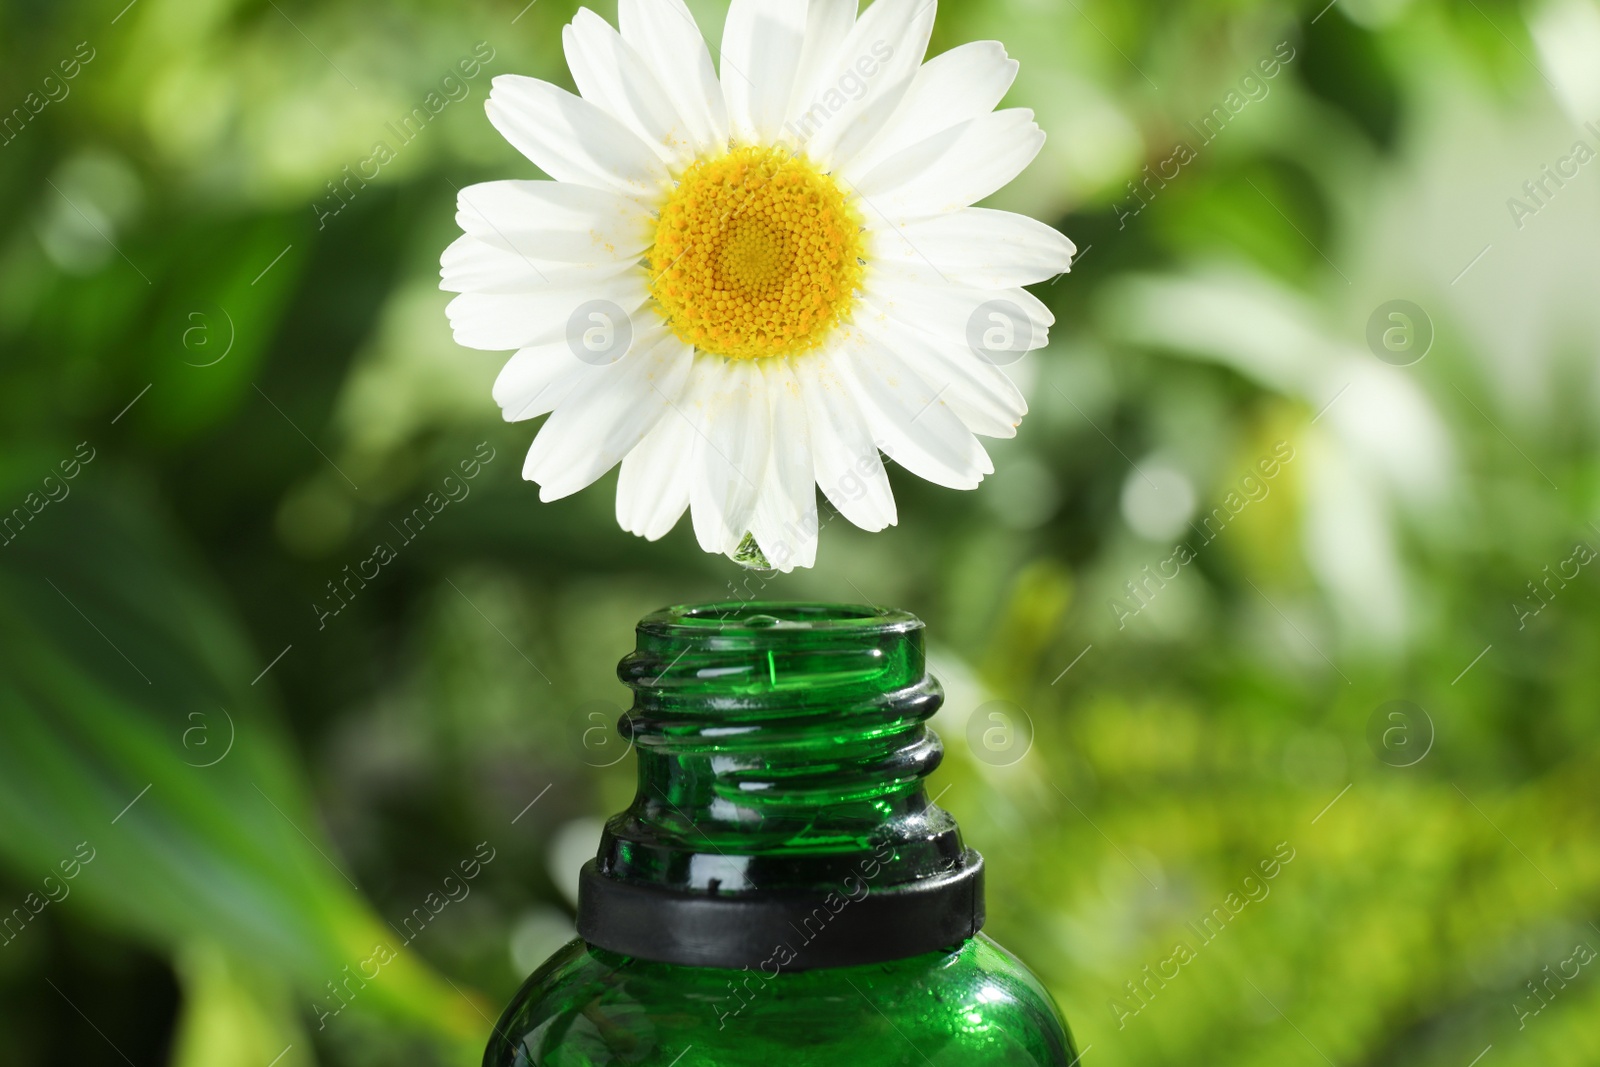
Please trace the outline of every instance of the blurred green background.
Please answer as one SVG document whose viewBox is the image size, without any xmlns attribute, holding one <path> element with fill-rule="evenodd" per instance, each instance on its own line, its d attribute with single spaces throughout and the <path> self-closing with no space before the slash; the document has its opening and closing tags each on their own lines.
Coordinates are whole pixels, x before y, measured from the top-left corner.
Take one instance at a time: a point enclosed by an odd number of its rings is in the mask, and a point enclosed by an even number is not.
<svg viewBox="0 0 1600 1067">
<path fill-rule="evenodd" d="M 1600 1063 L 1600 722 L 1597 717 L 1600 375 L 1600 5 L 1593 0 L 1182 0 L 944 0 L 933 47 L 1000 38 L 1023 65 L 1009 103 L 1035 108 L 1050 143 L 998 204 L 1056 222 L 1081 248 L 1072 275 L 1036 289 L 1059 316 L 1051 346 L 1012 368 L 1034 409 L 978 492 L 955 494 L 894 474 L 901 524 L 879 536 L 827 521 L 817 569 L 774 578 L 698 552 L 687 523 L 653 546 L 615 528 L 611 478 L 548 507 L 518 475 L 533 427 L 502 425 L 488 391 L 503 357 L 453 345 L 436 279 L 459 185 L 533 174 L 482 115 L 490 77 L 516 71 L 569 84 L 558 42 L 569 1 L 6 0 L 0 29 L 0 1061 L 229 1067 L 476 1062 L 493 1017 L 526 972 L 570 934 L 575 868 L 631 791 L 631 758 L 608 733 L 625 693 L 612 674 L 640 615 L 666 603 L 757 596 L 892 603 L 925 618 L 949 698 L 937 721 L 949 753 L 931 786 L 989 860 L 990 927 L 1050 985 L 1093 1064 L 1573 1065 Z M 342 185 L 381 140 L 399 147 L 373 181 Z M 432 114 L 402 145 L 390 127 L 421 105 Z M 690 1 L 714 42 L 725 4 Z"/>
</svg>

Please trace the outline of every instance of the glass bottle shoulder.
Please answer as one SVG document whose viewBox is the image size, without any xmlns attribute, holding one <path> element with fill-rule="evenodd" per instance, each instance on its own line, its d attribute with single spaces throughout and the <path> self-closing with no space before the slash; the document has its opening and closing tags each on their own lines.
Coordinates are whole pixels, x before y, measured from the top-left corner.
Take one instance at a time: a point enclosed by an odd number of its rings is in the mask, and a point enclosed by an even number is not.
<svg viewBox="0 0 1600 1067">
<path fill-rule="evenodd" d="M 929 1062 L 975 1067 L 1067 1067 L 1077 1061 L 1072 1041 L 1047 992 L 1026 967 L 982 933 L 953 949 L 880 964 L 795 972 L 681 967 L 618 956 L 575 939 L 528 979 L 500 1021 L 485 1057 L 485 1067 L 768 1067 L 779 1062 L 789 1067 L 921 1067 Z"/>
</svg>

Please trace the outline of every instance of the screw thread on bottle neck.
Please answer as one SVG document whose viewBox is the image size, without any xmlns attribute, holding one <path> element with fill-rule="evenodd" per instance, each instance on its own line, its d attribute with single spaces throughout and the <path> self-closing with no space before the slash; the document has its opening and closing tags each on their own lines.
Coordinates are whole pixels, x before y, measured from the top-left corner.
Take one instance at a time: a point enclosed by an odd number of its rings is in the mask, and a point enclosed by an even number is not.
<svg viewBox="0 0 1600 1067">
<path fill-rule="evenodd" d="M 920 620 L 899 611 L 838 605 L 735 603 L 666 609 L 640 621 L 637 648 L 619 665 L 619 676 L 635 693 L 634 705 L 619 726 L 638 754 L 638 793 L 629 808 L 609 822 L 597 859 L 601 873 L 633 884 L 722 895 L 823 886 L 860 873 L 868 858 L 876 886 L 902 885 L 952 870 L 962 862 L 963 849 L 954 820 L 928 801 L 923 781 L 939 764 L 943 748 L 926 723 L 940 705 L 943 693 L 927 671 Z"/>
</svg>

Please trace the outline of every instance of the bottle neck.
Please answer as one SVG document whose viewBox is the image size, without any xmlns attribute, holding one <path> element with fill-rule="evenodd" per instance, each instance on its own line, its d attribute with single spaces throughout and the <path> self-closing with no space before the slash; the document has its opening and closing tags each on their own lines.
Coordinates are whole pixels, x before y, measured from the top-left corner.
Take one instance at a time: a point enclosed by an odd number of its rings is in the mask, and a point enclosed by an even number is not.
<svg viewBox="0 0 1600 1067">
<path fill-rule="evenodd" d="M 635 693 L 634 705 L 618 727 L 638 754 L 638 793 L 629 808 L 608 823 L 596 861 L 600 875 L 636 886 L 722 897 L 803 890 L 827 891 L 851 881 L 880 890 L 914 883 L 959 869 L 965 854 L 954 819 L 929 801 L 923 781 L 939 765 L 943 748 L 926 723 L 942 701 L 941 689 L 927 671 L 921 622 L 908 614 L 883 609 L 832 605 L 736 603 L 667 609 L 643 619 L 637 629 L 637 648 L 619 665 L 619 676 Z"/>
</svg>

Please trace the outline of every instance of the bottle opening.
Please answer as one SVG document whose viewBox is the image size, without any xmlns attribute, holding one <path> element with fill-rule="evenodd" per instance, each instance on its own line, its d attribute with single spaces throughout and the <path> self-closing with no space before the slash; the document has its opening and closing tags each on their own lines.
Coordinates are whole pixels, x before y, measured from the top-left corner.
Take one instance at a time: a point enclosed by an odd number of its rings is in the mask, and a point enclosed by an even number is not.
<svg viewBox="0 0 1600 1067">
<path fill-rule="evenodd" d="M 712 636 L 769 636 L 774 632 L 831 634 L 896 633 L 922 628 L 920 620 L 907 612 L 883 607 L 817 603 L 732 601 L 723 603 L 670 607 L 649 615 L 639 623 L 639 630 L 667 637 L 694 638 Z"/>
</svg>

